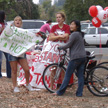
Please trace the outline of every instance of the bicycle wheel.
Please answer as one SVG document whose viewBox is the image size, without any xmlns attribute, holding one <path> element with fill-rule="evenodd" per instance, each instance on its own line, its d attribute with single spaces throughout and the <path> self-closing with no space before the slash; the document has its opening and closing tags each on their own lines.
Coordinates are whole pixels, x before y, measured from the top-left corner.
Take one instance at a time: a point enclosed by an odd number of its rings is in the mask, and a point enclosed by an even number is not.
<svg viewBox="0 0 108 108">
<path fill-rule="evenodd" d="M 103 66 L 108 68 L 108 62 L 102 62 L 97 65 L 99 66 Z"/>
<path fill-rule="evenodd" d="M 46 67 L 43 73 L 43 82 L 45 87 L 49 92 L 53 93 L 57 91 L 62 83 L 62 82 L 64 78 L 66 69 L 63 67 L 61 67 L 56 63 L 52 64 L 51 64 Z"/>
<path fill-rule="evenodd" d="M 87 86 L 89 91 L 96 96 L 108 96 L 108 68 L 103 66 L 96 66 L 96 67 L 90 70 L 90 74 L 88 76 L 88 85 Z"/>
</svg>

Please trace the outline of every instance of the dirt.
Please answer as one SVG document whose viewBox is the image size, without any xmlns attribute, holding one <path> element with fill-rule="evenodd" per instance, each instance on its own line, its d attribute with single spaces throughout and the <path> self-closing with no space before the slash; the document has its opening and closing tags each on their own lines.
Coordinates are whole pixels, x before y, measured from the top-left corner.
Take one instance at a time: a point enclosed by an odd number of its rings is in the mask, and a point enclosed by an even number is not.
<svg viewBox="0 0 108 108">
<path fill-rule="evenodd" d="M 19 86 L 21 92 L 19 93 L 13 93 L 13 88 L 11 79 L 4 77 L 2 78 L 0 78 L 0 108 L 108 108 L 108 97 L 99 97 L 95 96 L 89 92 L 89 91 L 86 86 L 84 88 L 83 97 L 76 97 L 75 94 L 75 87 L 68 87 L 65 94 L 62 96 L 54 96 L 45 89 L 41 89 L 40 91 L 36 91 L 30 92 L 23 86 Z M 5 61 L 3 61 L 3 64 L 2 71 L 6 72 L 5 71 Z"/>
</svg>

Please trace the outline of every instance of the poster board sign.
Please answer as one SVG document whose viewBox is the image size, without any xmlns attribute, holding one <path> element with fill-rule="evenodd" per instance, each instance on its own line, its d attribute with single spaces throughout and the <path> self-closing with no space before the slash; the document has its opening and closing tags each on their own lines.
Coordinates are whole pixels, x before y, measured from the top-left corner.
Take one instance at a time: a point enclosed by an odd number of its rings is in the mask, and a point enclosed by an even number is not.
<svg viewBox="0 0 108 108">
<path fill-rule="evenodd" d="M 33 46 L 35 45 L 37 40 L 41 41 L 43 39 L 40 37 L 38 37 L 33 33 L 21 28 L 19 28 L 12 26 L 7 25 L 5 29 L 3 31 L 0 37 L 0 50 L 11 54 L 12 55 L 17 57 L 20 56 Z"/>
</svg>

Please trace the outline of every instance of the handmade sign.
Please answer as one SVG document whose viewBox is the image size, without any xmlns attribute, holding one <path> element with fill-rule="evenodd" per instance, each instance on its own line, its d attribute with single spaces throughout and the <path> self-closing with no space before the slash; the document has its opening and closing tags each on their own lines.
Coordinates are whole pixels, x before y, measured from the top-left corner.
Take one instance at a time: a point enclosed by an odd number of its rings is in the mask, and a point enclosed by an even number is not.
<svg viewBox="0 0 108 108">
<path fill-rule="evenodd" d="M 59 42 L 61 41 L 56 42 L 48 41 L 50 42 L 46 42 L 43 47 L 43 49 L 40 55 L 39 54 L 35 54 L 33 55 L 29 53 L 27 53 L 27 58 L 30 69 L 30 84 L 35 87 L 41 88 L 45 88 L 44 87 L 42 79 L 43 72 L 46 66 L 52 63 L 57 63 L 59 59 L 59 52 L 57 48 L 59 45 L 63 45 L 66 43 L 62 42 Z M 20 67 L 20 72 L 18 84 L 24 84 L 26 83 L 23 69 Z M 68 62 L 67 60 L 65 63 L 65 66 L 67 66 Z"/>
<path fill-rule="evenodd" d="M 38 37 L 33 33 L 23 29 L 11 26 L 8 25 L 3 31 L 0 37 L 0 50 L 11 54 L 12 55 L 17 57 L 20 56 L 33 46 L 35 45 L 37 40 L 40 40 L 41 42 L 42 38 L 40 37 Z"/>
</svg>

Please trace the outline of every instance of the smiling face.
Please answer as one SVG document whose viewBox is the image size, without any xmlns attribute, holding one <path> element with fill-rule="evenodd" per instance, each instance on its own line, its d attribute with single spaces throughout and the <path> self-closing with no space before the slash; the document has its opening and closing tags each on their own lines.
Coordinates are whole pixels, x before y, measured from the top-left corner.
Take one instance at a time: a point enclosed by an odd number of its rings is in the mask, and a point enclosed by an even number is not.
<svg viewBox="0 0 108 108">
<path fill-rule="evenodd" d="M 14 22 L 14 24 L 15 26 L 20 28 L 21 26 L 22 28 L 22 21 L 21 17 L 17 16 L 19 17 L 15 17 Z"/>
<path fill-rule="evenodd" d="M 77 31 L 77 27 L 75 23 L 76 22 L 72 22 L 70 25 L 70 31 Z"/>
<path fill-rule="evenodd" d="M 56 20 L 58 23 L 59 24 L 63 24 L 64 20 L 65 20 L 62 16 L 62 15 L 58 13 L 57 15 L 56 13 Z"/>
</svg>

